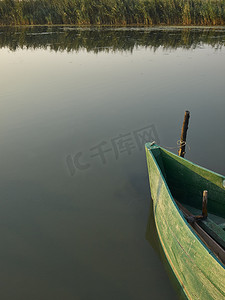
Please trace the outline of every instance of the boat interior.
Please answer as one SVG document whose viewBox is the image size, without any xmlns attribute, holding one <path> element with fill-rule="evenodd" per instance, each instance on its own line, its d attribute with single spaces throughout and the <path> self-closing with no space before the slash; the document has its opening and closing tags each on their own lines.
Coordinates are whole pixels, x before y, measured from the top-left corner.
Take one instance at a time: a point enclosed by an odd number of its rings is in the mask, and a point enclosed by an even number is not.
<svg viewBox="0 0 225 300">
<path fill-rule="evenodd" d="M 190 225 L 197 233 L 203 241 L 209 248 L 209 244 L 213 244 L 210 247 L 219 259 L 225 264 L 225 177 L 198 166 L 162 148 L 157 148 L 152 151 L 170 190 L 172 195 L 180 210 Z M 206 203 L 203 204 L 203 192 L 207 190 L 207 196 Z M 206 216 L 203 212 L 203 207 L 206 209 Z"/>
</svg>

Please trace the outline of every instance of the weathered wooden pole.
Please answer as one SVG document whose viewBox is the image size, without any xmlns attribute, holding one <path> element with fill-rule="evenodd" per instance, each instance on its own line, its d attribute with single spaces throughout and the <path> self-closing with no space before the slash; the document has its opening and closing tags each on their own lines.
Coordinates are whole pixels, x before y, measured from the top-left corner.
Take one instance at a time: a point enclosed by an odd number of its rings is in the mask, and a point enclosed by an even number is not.
<svg viewBox="0 0 225 300">
<path fill-rule="evenodd" d="M 208 215 L 207 210 L 208 193 L 208 191 L 206 190 L 204 190 L 203 193 L 202 209 L 202 215 L 204 219 L 206 219 Z"/>
<path fill-rule="evenodd" d="M 188 127 L 189 120 L 190 116 L 190 112 L 189 111 L 185 111 L 184 119 L 181 133 L 180 143 L 180 147 L 178 153 L 179 156 L 184 157 L 185 153 L 186 139 Z"/>
</svg>

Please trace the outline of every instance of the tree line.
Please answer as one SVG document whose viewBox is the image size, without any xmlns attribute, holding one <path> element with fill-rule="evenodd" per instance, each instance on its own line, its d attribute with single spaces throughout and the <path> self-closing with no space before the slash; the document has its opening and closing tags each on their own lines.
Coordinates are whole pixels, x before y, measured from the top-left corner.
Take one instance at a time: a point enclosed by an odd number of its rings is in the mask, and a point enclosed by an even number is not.
<svg viewBox="0 0 225 300">
<path fill-rule="evenodd" d="M 50 25 L 57 24 L 80 25 L 116 25 L 120 26 L 135 25 L 144 25 L 148 26 L 155 25 L 225 25 L 225 0 L 0 0 L 0 25 Z"/>
</svg>

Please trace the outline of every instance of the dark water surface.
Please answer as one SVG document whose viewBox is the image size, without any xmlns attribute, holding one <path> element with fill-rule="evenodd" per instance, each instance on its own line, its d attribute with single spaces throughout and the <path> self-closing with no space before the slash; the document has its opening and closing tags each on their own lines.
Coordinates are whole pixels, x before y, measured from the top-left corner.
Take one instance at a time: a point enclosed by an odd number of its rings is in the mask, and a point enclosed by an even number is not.
<svg viewBox="0 0 225 300">
<path fill-rule="evenodd" d="M 0 28 L 0 104 L 0 138 L 1 142 L 0 165 L 0 300 L 48 300 L 131 299 L 138 300 L 183 298 L 174 280 L 162 254 L 153 221 L 144 149 L 145 140 L 154 140 L 175 152 L 185 109 L 190 109 L 191 115 L 186 158 L 216 172 L 225 174 L 224 136 L 225 122 L 225 28 L 87 28 L 65 27 L 25 27 L 9 28 Z"/>
</svg>

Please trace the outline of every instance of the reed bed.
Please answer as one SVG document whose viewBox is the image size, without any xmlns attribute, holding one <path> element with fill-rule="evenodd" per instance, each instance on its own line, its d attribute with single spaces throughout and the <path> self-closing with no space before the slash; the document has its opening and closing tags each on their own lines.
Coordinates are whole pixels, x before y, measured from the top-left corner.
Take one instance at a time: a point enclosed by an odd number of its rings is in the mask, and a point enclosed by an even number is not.
<svg viewBox="0 0 225 300">
<path fill-rule="evenodd" d="M 153 25 L 225 25 L 225 0 L 0 0 L 0 25 L 52 25 L 57 24 L 80 25 L 112 25 L 116 26 L 139 25 L 144 25 L 148 26 Z"/>
</svg>

